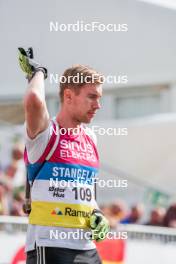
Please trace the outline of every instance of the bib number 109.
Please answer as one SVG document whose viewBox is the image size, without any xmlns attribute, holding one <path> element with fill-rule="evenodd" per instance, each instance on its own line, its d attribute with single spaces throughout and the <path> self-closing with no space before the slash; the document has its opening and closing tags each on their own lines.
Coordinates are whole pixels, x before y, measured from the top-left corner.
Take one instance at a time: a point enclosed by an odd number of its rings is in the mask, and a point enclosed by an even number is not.
<svg viewBox="0 0 176 264">
<path fill-rule="evenodd" d="M 82 201 L 86 200 L 87 201 L 91 201 L 92 197 L 92 194 L 90 189 L 88 188 L 79 188 L 75 187 L 71 190 L 74 192 L 75 196 L 75 200 L 81 199 Z"/>
</svg>

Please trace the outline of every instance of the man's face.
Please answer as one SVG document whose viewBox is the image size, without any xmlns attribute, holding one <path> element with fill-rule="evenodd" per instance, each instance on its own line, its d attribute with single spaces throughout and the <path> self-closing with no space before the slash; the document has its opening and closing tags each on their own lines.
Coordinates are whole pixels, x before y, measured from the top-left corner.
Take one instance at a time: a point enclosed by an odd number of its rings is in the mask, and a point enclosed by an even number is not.
<svg viewBox="0 0 176 264">
<path fill-rule="evenodd" d="M 71 97 L 69 105 L 70 114 L 71 114 L 73 119 L 81 123 L 90 123 L 93 118 L 95 115 L 98 109 L 100 109 L 100 99 L 102 96 L 102 85 L 100 84 L 87 84 L 80 88 L 80 90 L 79 94 L 75 94 L 75 92 L 71 90 L 70 89 L 71 95 Z"/>
</svg>

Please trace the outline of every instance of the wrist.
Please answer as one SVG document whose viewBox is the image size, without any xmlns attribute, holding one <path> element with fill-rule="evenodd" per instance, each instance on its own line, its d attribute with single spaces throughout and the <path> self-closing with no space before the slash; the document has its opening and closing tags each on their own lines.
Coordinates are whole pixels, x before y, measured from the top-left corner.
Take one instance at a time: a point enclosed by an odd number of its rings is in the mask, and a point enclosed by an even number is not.
<svg viewBox="0 0 176 264">
<path fill-rule="evenodd" d="M 40 73 L 43 74 L 44 79 L 48 78 L 47 77 L 47 69 L 43 67 L 39 67 L 35 69 L 33 75 L 33 77 L 36 73 Z"/>
<path fill-rule="evenodd" d="M 38 68 L 36 68 L 33 73 L 32 76 L 28 77 L 27 78 L 29 83 L 34 77 L 40 77 L 40 79 L 43 78 L 41 79 L 46 79 L 47 77 L 47 69 L 46 72 L 45 72 L 44 68 L 40 67 Z"/>
<path fill-rule="evenodd" d="M 96 213 L 100 214 L 104 216 L 103 212 L 99 209 L 95 208 L 92 212 L 92 214 L 96 214 Z"/>
</svg>

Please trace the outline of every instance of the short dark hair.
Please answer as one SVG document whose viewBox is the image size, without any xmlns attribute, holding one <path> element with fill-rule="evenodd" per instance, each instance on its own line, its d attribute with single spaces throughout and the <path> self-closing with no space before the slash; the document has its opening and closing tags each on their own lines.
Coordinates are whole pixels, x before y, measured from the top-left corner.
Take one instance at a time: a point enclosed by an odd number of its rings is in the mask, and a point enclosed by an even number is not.
<svg viewBox="0 0 176 264">
<path fill-rule="evenodd" d="M 92 68 L 88 66 L 80 65 L 73 65 L 73 66 L 65 70 L 62 76 L 61 77 L 60 86 L 60 90 L 59 94 L 61 102 L 63 102 L 64 96 L 64 90 L 67 89 L 73 89 L 77 95 L 80 91 L 80 88 L 86 84 L 102 84 L 104 81 L 104 77 L 103 75 Z M 75 78 L 77 78 L 76 81 L 75 83 Z"/>
</svg>

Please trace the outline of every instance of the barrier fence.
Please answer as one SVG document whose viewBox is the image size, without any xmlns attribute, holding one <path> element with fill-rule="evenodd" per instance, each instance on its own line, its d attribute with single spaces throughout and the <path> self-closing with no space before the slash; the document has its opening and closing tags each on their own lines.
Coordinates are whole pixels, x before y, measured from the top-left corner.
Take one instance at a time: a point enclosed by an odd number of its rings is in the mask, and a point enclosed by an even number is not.
<svg viewBox="0 0 176 264">
<path fill-rule="evenodd" d="M 140 225 L 118 225 L 116 232 L 127 232 L 127 239 L 125 240 L 119 239 L 111 240 L 109 239 L 97 244 L 97 248 L 103 260 L 103 264 L 113 264 L 117 263 L 132 264 L 149 264 L 172 264 L 176 258 L 176 229 L 170 228 L 160 227 L 156 227 Z M 24 252 L 25 238 L 27 227 L 28 220 L 26 217 L 4 216 L 0 216 L 0 243 L 1 247 L 0 254 L 0 264 L 20 264 L 25 263 L 25 256 Z"/>
</svg>

